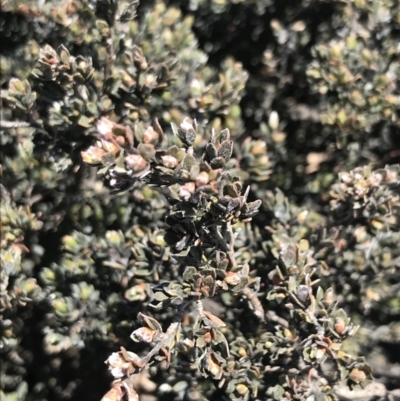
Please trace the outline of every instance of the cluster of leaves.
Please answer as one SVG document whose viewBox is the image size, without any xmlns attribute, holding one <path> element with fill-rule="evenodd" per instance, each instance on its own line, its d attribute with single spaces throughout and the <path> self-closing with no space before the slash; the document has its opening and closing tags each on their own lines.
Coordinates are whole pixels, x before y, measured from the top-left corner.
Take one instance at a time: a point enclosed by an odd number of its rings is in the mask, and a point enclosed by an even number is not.
<svg viewBox="0 0 400 401">
<path fill-rule="evenodd" d="M 0 399 L 71 400 L 85 399 L 138 400 L 138 394 L 178 400 L 345 400 L 344 388 L 355 391 L 372 381 L 371 367 L 385 386 L 381 397 L 392 398 L 391 390 L 400 385 L 395 351 L 400 338 L 399 271 L 400 193 L 399 164 L 399 39 L 400 9 L 397 1 L 348 0 L 344 1 L 201 0 L 127 1 L 104 0 L 24 2 L 5 0 L 0 11 L 1 156 Z"/>
<path fill-rule="evenodd" d="M 212 298 L 228 290 L 234 297 L 242 294 L 247 298 L 255 316 L 263 323 L 265 318 L 264 308 L 253 288 L 260 288 L 260 277 L 251 276 L 249 263 L 238 265 L 235 250 L 235 223 L 251 221 L 261 205 L 261 201 L 247 202 L 248 190 L 241 196 L 242 186 L 239 180 L 226 171 L 233 148 L 228 131 L 213 132 L 201 158 L 195 160 L 193 145 L 199 134 L 197 124 L 186 120 L 178 127 L 172 126 L 174 133 L 182 143 L 183 148 L 174 145 L 163 150 L 156 150 L 163 135 L 150 127 L 133 131 L 128 128 L 103 119 L 98 124 L 100 141 L 82 153 L 83 159 L 93 164 L 101 165 L 99 172 L 116 192 L 129 189 L 140 179 L 146 180 L 150 185 L 167 186 L 166 195 L 174 202 L 166 218 L 167 228 L 164 238 L 171 251 L 180 252 L 172 255 L 182 272 L 181 279 L 164 282 L 152 287 L 154 295 L 150 305 L 157 310 L 170 306 L 177 308 L 175 320 L 164 333 L 159 321 L 140 313 L 139 320 L 143 325 L 132 333 L 132 340 L 153 344 L 151 351 L 143 357 L 124 349 L 108 358 L 110 370 L 117 381 L 103 400 L 121 398 L 126 394 L 133 399 L 137 396 L 132 386 L 132 378 L 155 359 L 179 366 L 186 365 L 205 376 L 219 381 L 219 387 L 225 389 L 231 399 L 247 399 L 263 393 L 265 399 L 280 399 L 284 396 L 300 400 L 316 391 L 304 383 L 301 372 L 313 370 L 313 377 L 321 386 L 325 399 L 334 399 L 333 392 L 322 372 L 322 363 L 328 358 L 340 366 L 338 376 L 332 375 L 330 382 L 346 379 L 349 385 L 364 384 L 371 376 L 370 367 L 361 359 L 356 359 L 341 351 L 341 341 L 356 331 L 344 310 L 338 309 L 331 290 L 326 295 L 319 286 L 314 297 L 312 288 L 319 280 L 311 280 L 317 269 L 307 240 L 301 239 L 299 243 L 303 251 L 288 238 L 288 242 L 279 244 L 278 265 L 268 273 L 270 280 L 264 301 L 277 302 L 288 301 L 280 325 L 271 330 L 259 328 L 242 340 L 242 346 L 248 342 L 256 347 L 235 353 L 225 322 L 204 309 L 201 299 Z M 186 308 L 197 299 L 197 317 L 187 335 L 180 335 L 182 321 Z M 276 377 L 277 385 L 271 385 L 270 371 L 284 373 Z M 286 385 L 281 382 L 287 370 L 292 371 L 294 382 L 288 375 Z M 175 347 L 179 354 L 170 356 Z"/>
</svg>

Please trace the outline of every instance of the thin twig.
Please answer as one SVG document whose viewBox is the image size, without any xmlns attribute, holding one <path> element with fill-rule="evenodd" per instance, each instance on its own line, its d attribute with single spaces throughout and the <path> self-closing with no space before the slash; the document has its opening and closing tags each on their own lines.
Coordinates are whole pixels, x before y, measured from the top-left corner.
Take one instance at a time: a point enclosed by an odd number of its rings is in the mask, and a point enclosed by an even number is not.
<svg viewBox="0 0 400 401">
<path fill-rule="evenodd" d="M 324 327 L 320 324 L 316 316 L 311 311 L 307 310 L 305 310 L 306 315 L 308 316 L 315 327 L 316 327 L 318 335 L 323 336 L 325 336 L 325 331 Z"/>
<path fill-rule="evenodd" d="M 255 315 L 261 322 L 265 322 L 265 313 L 261 303 L 259 299 L 258 298 L 257 293 L 248 287 L 245 287 L 242 291 L 243 295 L 245 295 L 251 305 L 251 309 L 252 309 Z"/>
<path fill-rule="evenodd" d="M 227 253 L 229 252 L 229 247 L 222 235 L 219 231 L 217 227 L 215 226 L 216 227 L 212 227 L 212 231 L 215 236 L 216 239 L 222 250 Z"/>
<path fill-rule="evenodd" d="M 0 120 L 0 128 L 16 128 L 29 127 L 32 125 L 28 122 L 18 121 L 10 121 Z"/>
<path fill-rule="evenodd" d="M 274 311 L 270 310 L 266 312 L 266 316 L 268 319 L 269 320 L 279 324 L 284 327 L 287 328 L 289 327 L 289 322 L 285 319 L 281 317 L 278 316 Z"/>
<path fill-rule="evenodd" d="M 167 347 L 172 339 L 175 335 L 177 331 L 178 331 L 182 321 L 185 309 L 188 304 L 184 302 L 179 306 L 178 311 L 173 321 L 165 333 L 163 333 L 160 340 L 150 352 L 143 358 L 142 357 L 141 363 L 143 367 L 150 361 L 152 357 L 158 354 L 161 349 Z"/>
<path fill-rule="evenodd" d="M 222 227 L 222 231 L 226 234 L 224 236 L 220 233 L 217 227 L 213 227 L 213 233 L 218 243 L 222 250 L 226 253 L 230 263 L 232 269 L 237 267 L 236 260 L 234 256 L 234 252 L 233 248 L 234 244 L 234 239 L 232 231 L 231 224 L 229 223 L 224 223 L 226 224 Z M 225 237 L 229 236 L 228 241 Z"/>
<path fill-rule="evenodd" d="M 165 333 L 163 333 L 160 340 L 150 352 L 146 356 L 141 359 L 141 366 L 140 372 L 142 372 L 153 357 L 157 355 L 163 348 L 168 348 L 170 344 L 171 340 L 176 334 L 181 324 L 184 314 L 186 308 L 189 302 L 184 302 L 178 307 L 178 311 L 173 321 Z M 120 395 L 120 388 L 124 388 L 129 401 L 140 401 L 135 390 L 135 381 L 137 378 L 138 372 L 129 376 L 122 381 L 118 383 L 114 390 L 113 389 L 103 397 L 102 401 L 110 401 L 111 399 L 115 399 L 113 391 L 118 391 Z"/>
<path fill-rule="evenodd" d="M 237 264 L 236 259 L 234 255 L 234 245 L 235 235 L 234 235 L 231 223 L 225 223 L 222 228 L 223 235 L 219 232 L 217 227 L 215 227 L 214 232 L 216 238 L 223 251 L 227 253 L 228 258 L 232 268 L 236 268 Z M 245 295 L 249 302 L 254 313 L 260 321 L 265 322 L 265 313 L 261 303 L 258 298 L 257 293 L 248 287 L 246 287 L 242 290 L 242 294 Z"/>
<path fill-rule="evenodd" d="M 111 75 L 111 69 L 115 59 L 113 41 L 114 39 L 113 28 L 114 27 L 110 26 L 110 36 L 106 42 L 106 46 L 107 58 L 104 74 L 104 81 L 108 79 Z"/>
<path fill-rule="evenodd" d="M 196 307 L 198 314 L 198 315 L 200 319 L 205 317 L 204 311 L 203 304 L 201 300 L 197 300 L 196 303 Z"/>
<path fill-rule="evenodd" d="M 341 401 L 364 400 L 371 400 L 376 398 L 374 397 L 385 397 L 387 394 L 387 390 L 384 384 L 376 382 L 372 383 L 364 389 L 360 390 L 353 390 L 351 391 L 345 388 L 338 388 L 335 392 Z"/>
</svg>

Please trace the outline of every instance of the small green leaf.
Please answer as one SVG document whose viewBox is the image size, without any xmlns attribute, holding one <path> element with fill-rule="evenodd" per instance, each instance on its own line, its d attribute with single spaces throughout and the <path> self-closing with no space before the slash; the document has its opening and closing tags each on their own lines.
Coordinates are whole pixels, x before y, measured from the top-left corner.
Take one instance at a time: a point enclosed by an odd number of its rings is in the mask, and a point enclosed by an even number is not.
<svg viewBox="0 0 400 401">
<path fill-rule="evenodd" d="M 90 128 L 92 125 L 92 121 L 87 116 L 83 115 L 79 117 L 78 124 L 78 125 L 85 128 Z"/>
</svg>

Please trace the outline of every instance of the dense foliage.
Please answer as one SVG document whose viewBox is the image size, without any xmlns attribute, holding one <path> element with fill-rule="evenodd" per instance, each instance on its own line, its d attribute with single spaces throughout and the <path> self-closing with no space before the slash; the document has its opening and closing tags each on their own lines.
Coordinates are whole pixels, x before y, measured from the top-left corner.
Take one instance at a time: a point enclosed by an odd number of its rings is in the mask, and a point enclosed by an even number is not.
<svg viewBox="0 0 400 401">
<path fill-rule="evenodd" d="M 199 401 L 396 399 L 400 391 L 400 54 L 400 6 L 398 0 L 146 0 L 73 0 L 33 1 L 3 0 L 0 12 L 1 155 L 0 398 L 9 401 L 108 400 L 170 400 Z"/>
</svg>

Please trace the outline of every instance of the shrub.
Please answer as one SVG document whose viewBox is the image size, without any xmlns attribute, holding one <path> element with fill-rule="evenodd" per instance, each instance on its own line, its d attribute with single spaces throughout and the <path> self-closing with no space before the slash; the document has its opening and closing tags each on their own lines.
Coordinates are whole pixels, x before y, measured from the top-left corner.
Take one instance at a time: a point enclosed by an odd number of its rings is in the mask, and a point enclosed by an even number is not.
<svg viewBox="0 0 400 401">
<path fill-rule="evenodd" d="M 400 384 L 397 370 L 399 331 L 399 247 L 400 218 L 399 67 L 400 8 L 396 1 L 347 0 L 342 2 L 308 1 L 154 1 L 150 2 L 102 0 L 17 3 L 10 0 L 2 3 L 0 31 L 1 43 L 1 262 L 0 285 L 1 396 L 6 400 L 151 399 L 202 400 L 345 400 L 355 397 L 393 399 Z"/>
</svg>

